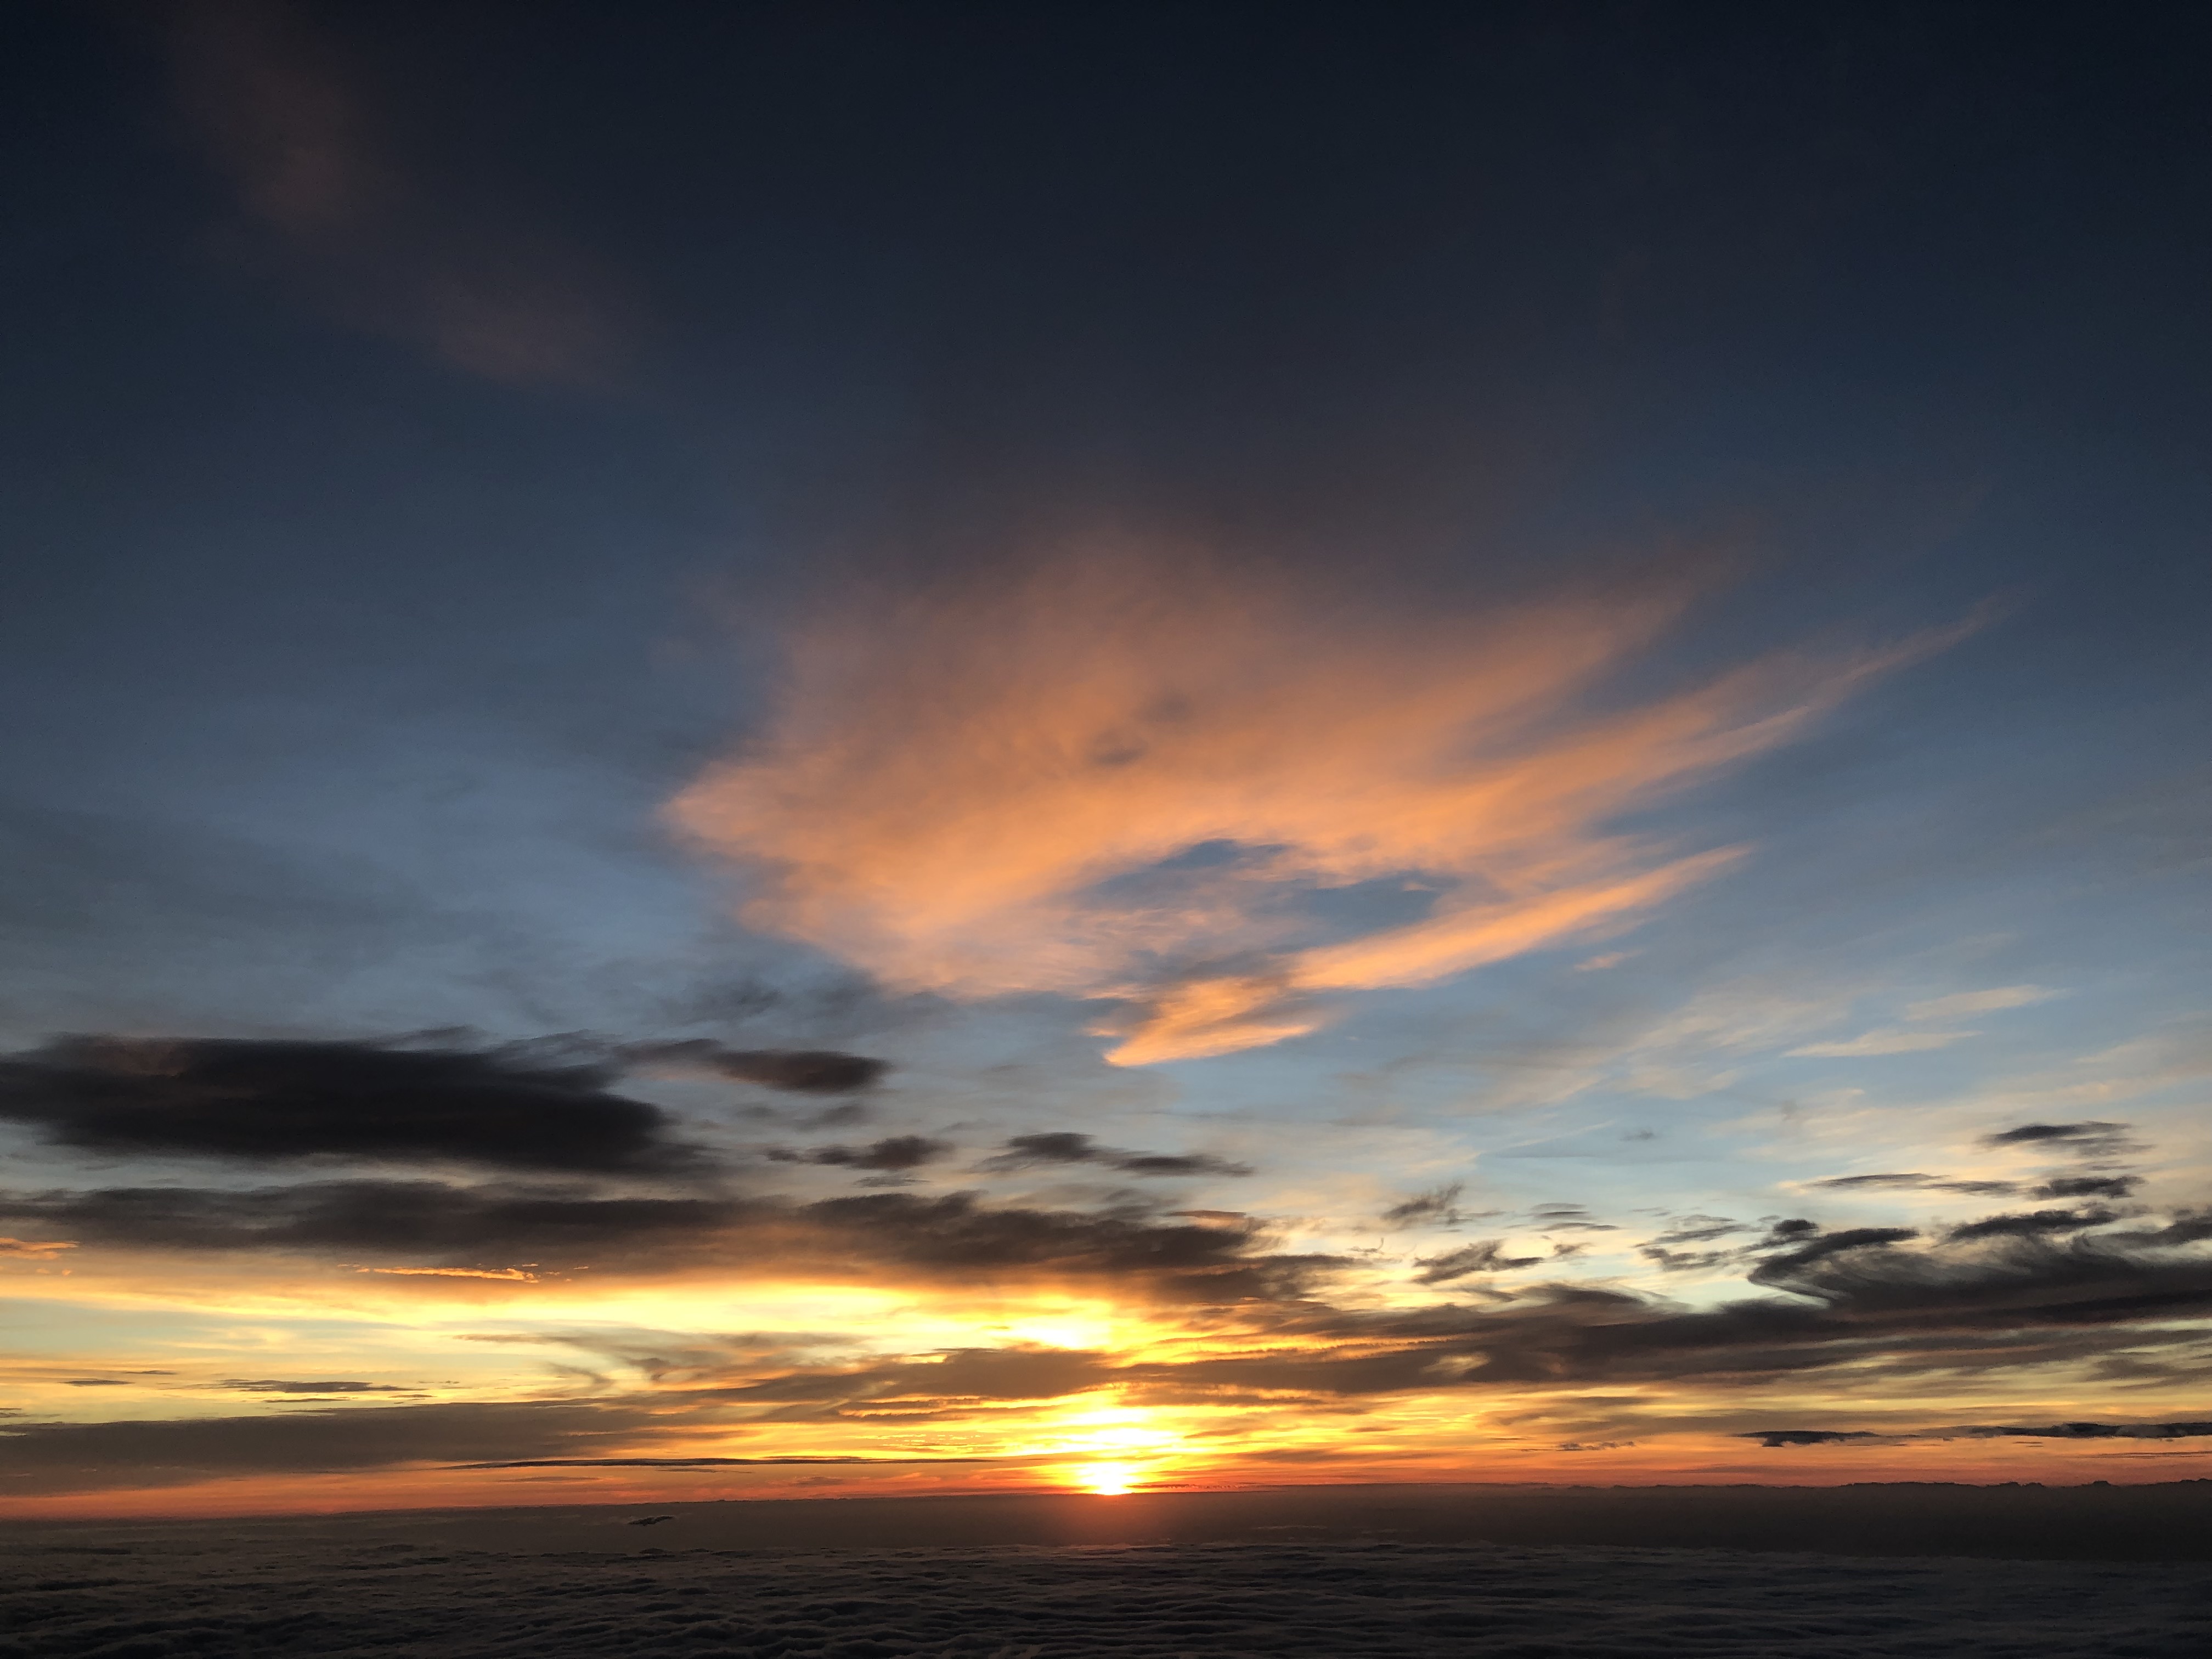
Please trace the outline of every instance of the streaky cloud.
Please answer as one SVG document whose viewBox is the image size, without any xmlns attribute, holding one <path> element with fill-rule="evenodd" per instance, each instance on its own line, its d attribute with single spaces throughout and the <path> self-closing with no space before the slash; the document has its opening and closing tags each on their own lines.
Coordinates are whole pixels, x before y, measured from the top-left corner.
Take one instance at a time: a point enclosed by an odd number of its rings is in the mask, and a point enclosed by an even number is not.
<svg viewBox="0 0 2212 1659">
<path fill-rule="evenodd" d="M 1783 744 L 1873 678 L 1956 638 L 1959 629 L 1843 657 L 1782 653 L 1626 708 L 1595 709 L 1594 695 L 1680 617 L 1689 596 L 1677 585 L 1499 606 L 1485 614 L 1402 615 L 1279 567 L 1122 547 L 938 586 L 851 594 L 792 631 L 778 709 L 757 739 L 676 797 L 669 817 L 691 842 L 744 872 L 749 923 L 820 946 L 898 988 L 971 999 L 1039 991 L 1119 1005 L 1097 1024 L 1121 1065 L 1197 1058 L 1280 1042 L 1326 1023 L 1328 997 L 1422 984 L 1628 923 L 1741 857 L 1734 846 L 1687 852 L 1618 833 L 1619 817 Z M 1310 901 L 1376 884 L 1424 896 L 1416 920 L 1325 924 Z"/>
</svg>

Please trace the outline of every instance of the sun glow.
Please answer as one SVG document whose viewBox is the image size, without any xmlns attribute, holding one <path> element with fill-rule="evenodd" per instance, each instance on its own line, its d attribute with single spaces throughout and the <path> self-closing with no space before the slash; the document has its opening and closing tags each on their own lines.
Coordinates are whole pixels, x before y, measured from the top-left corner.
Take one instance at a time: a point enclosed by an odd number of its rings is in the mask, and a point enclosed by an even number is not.
<svg viewBox="0 0 2212 1659">
<path fill-rule="evenodd" d="M 1139 1484 L 1143 1472 L 1137 1465 L 1123 1462 L 1100 1462 L 1078 1466 L 1073 1472 L 1084 1489 L 1095 1495 L 1106 1496 L 1125 1495 Z"/>
<path fill-rule="evenodd" d="M 1180 1434 L 1152 1423 L 1152 1413 L 1144 1408 L 1110 1407 L 1086 1411 L 1062 1419 L 1068 1432 L 1054 1449 L 1096 1459 L 1066 1466 L 1064 1473 L 1072 1484 L 1099 1496 L 1121 1495 L 1147 1484 L 1177 1458 L 1183 1446 Z"/>
</svg>

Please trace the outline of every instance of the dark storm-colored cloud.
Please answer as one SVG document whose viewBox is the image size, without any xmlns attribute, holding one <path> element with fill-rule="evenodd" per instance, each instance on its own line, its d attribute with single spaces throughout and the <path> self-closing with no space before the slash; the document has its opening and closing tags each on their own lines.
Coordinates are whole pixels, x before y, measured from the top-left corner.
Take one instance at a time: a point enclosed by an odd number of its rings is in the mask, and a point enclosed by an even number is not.
<svg viewBox="0 0 2212 1659">
<path fill-rule="evenodd" d="M 634 1060 L 694 1067 L 735 1080 L 748 1082 L 781 1091 L 810 1094 L 841 1094 L 860 1091 L 876 1085 L 889 1068 L 881 1060 L 829 1050 L 736 1049 L 704 1039 L 624 1045 L 620 1053 Z"/>
<path fill-rule="evenodd" d="M 667 1138 L 673 1121 L 661 1109 L 610 1091 L 617 1070 L 598 1060 L 532 1049 L 408 1047 L 361 1042 L 70 1037 L 0 1060 L 0 1116 L 40 1127 L 49 1143 L 102 1153 L 181 1154 L 267 1162 L 338 1156 L 380 1161 L 473 1163 L 507 1169 L 665 1172 L 695 1162 L 697 1155 Z"/>
<path fill-rule="evenodd" d="M 2057 1151 L 2094 1159 L 2110 1158 L 2142 1150 L 2128 1138 L 2131 1124 L 2099 1121 L 2084 1121 L 2069 1123 L 2029 1123 L 1984 1136 L 1983 1144 L 1992 1148 L 2036 1146 L 2046 1146 Z"/>
<path fill-rule="evenodd" d="M 1425 1285 L 1443 1284 L 1471 1274 L 1510 1271 L 1536 1265 L 1547 1258 L 1537 1256 L 1514 1257 L 1504 1255 L 1502 1239 L 1480 1240 L 1434 1258 L 1416 1258 L 1417 1264 L 1424 1270 L 1415 1275 L 1415 1282 Z"/>
<path fill-rule="evenodd" d="M 2045 1439 L 2094 1439 L 2113 1438 L 2157 1440 L 2212 1436 L 2212 1420 L 2199 1419 L 2149 1424 L 2106 1424 L 2093 1422 L 2073 1422 L 2039 1426 L 1969 1426 L 1948 1431 L 1954 1434 L 1984 1437 L 2028 1437 Z"/>
<path fill-rule="evenodd" d="M 2024 1364 L 2097 1359 L 2123 1341 L 2138 1349 L 2194 1340 L 2172 1326 L 2212 1311 L 2212 1260 L 2115 1239 L 2008 1237 L 1906 1249 L 1910 1241 L 1836 1234 L 1820 1253 L 1794 1252 L 1753 1272 L 1753 1283 L 1785 1291 L 1693 1310 L 1624 1291 L 1550 1284 L 1480 1307 L 1452 1306 L 1374 1313 L 1303 1304 L 1284 1309 L 1270 1328 L 1279 1346 L 1267 1352 L 1165 1368 L 1130 1367 L 1126 1383 L 1188 1391 L 1299 1390 L 1316 1395 L 1358 1395 L 1455 1387 L 1629 1385 L 1693 1378 L 1710 1387 L 1748 1386 L 1839 1366 L 1865 1378 L 2010 1370 Z"/>
<path fill-rule="evenodd" d="M 1060 1273 L 1113 1278 L 1180 1300 L 1231 1302 L 1294 1296 L 1332 1259 L 1264 1254 L 1256 1225 L 1161 1219 L 1142 1208 L 1090 1212 L 988 1207 L 972 1193 L 930 1197 L 879 1193 L 799 1204 L 776 1198 L 605 1196 L 581 1187 L 356 1180 L 240 1190 L 147 1187 L 0 1195 L 0 1212 L 92 1246 L 196 1251 L 252 1251 L 333 1256 L 380 1267 L 501 1271 L 514 1268 L 667 1271 L 708 1264 L 733 1275 L 811 1270 L 894 1275 Z"/>
<path fill-rule="evenodd" d="M 78 1036 L 0 1059 L 0 1117 L 38 1127 L 50 1144 L 101 1153 L 204 1156 L 264 1163 L 325 1157 L 416 1163 L 459 1162 L 510 1170 L 669 1174 L 706 1168 L 704 1154 L 671 1138 L 675 1121 L 660 1108 L 615 1092 L 611 1085 L 632 1065 L 672 1060 L 789 1092 L 846 1094 L 872 1085 L 886 1069 L 882 1060 L 832 1051 L 734 1050 L 708 1042 L 611 1047 L 585 1037 L 487 1048 L 426 1042 Z M 928 1145 L 909 1137 L 877 1144 L 879 1149 Z"/>
<path fill-rule="evenodd" d="M 493 1184 L 470 1187 L 429 1181 L 349 1180 L 238 1190 L 166 1186 L 0 1195 L 0 1213 L 37 1218 L 40 1226 L 70 1234 L 86 1245 L 178 1250 L 331 1254 L 442 1266 L 505 1267 L 524 1258 L 557 1260 L 563 1265 L 690 1253 L 694 1242 L 738 1224 L 752 1209 L 738 1200 L 693 1197 L 605 1197 L 578 1187 Z"/>
<path fill-rule="evenodd" d="M 2115 1424 L 2075 1422 L 2039 1426 L 1968 1425 L 1913 1431 L 1759 1430 L 1741 1433 L 1735 1437 L 1757 1441 L 1769 1449 L 1812 1445 L 2012 1437 L 2069 1440 L 2114 1439 L 2166 1440 L 2212 1436 L 2212 1420 L 2200 1419 L 2157 1423 Z"/>
<path fill-rule="evenodd" d="M 23 1425 L 0 1429 L 0 1490 L 19 1494 L 177 1485 L 248 1474 L 345 1472 L 407 1463 L 520 1459 L 621 1449 L 644 1437 L 653 1419 L 641 1407 L 622 1403 L 455 1402 L 321 1410 L 228 1418 Z"/>
<path fill-rule="evenodd" d="M 1871 1432 L 1825 1430 L 1782 1429 L 1749 1431 L 1735 1437 L 1755 1440 L 1768 1448 L 1850 1443 L 1879 1439 L 1884 1437 Z"/>
<path fill-rule="evenodd" d="M 1455 1225 L 1468 1218 L 1468 1213 L 1460 1210 L 1457 1204 L 1464 1191 L 1463 1183 L 1453 1182 L 1423 1191 L 1385 1209 L 1380 1218 L 1384 1225 L 1397 1228 Z"/>
<path fill-rule="evenodd" d="M 1088 1134 L 1072 1132 L 1047 1132 L 1010 1137 L 1004 1151 L 977 1166 L 989 1171 L 1009 1171 L 1050 1164 L 1094 1164 L 1145 1178 L 1199 1176 L 1245 1176 L 1254 1173 L 1249 1166 L 1206 1154 L 1170 1155 L 1122 1150 L 1100 1146 Z"/>
<path fill-rule="evenodd" d="M 1126 1375 L 1107 1354 L 1086 1351 L 1016 1347 L 954 1349 L 922 1358 L 850 1367 L 791 1370 L 786 1374 L 732 1382 L 708 1391 L 713 1397 L 753 1406 L 773 1401 L 793 1408 L 778 1415 L 806 1419 L 826 1415 L 859 1419 L 958 1414 L 973 1407 L 1055 1399 L 1115 1383 Z"/>
<path fill-rule="evenodd" d="M 2051 1210 L 1994 1215 L 1952 1228 L 1948 1236 L 1955 1242 L 1999 1236 L 2014 1236 L 2074 1231 L 2106 1224 L 2118 1218 L 2115 1212 L 2102 1208 L 2077 1211 Z"/>
<path fill-rule="evenodd" d="M 994 1463 L 1011 1460 L 985 1456 L 944 1456 L 920 1455 L 906 1458 L 872 1457 L 860 1455 L 799 1455 L 759 1457 L 586 1458 L 530 1459 L 459 1465 L 462 1468 L 687 1468 L 796 1465 L 890 1465 L 894 1466 Z M 674 1517 L 655 1516 L 632 1521 L 627 1524 L 647 1525 Z"/>
<path fill-rule="evenodd" d="M 1767 1284 L 1787 1283 L 1799 1269 L 1838 1254 L 1901 1243 L 1918 1237 L 1917 1230 L 1907 1228 L 1859 1228 L 1811 1236 L 1802 1243 L 1792 1243 L 1784 1254 L 1770 1257 L 1749 1274 L 1753 1282 Z M 1802 1235 L 1801 1228 L 1807 1224 L 1783 1223 L 1775 1231 L 1775 1236 L 1792 1241 Z M 1784 1229 L 1794 1230 L 1785 1235 Z"/>
<path fill-rule="evenodd" d="M 942 1158 L 952 1150 L 951 1143 L 912 1134 L 883 1138 L 866 1146 L 831 1145 L 796 1152 L 777 1149 L 765 1155 L 772 1161 L 852 1168 L 879 1171 L 905 1171 Z"/>
<path fill-rule="evenodd" d="M 2014 1182 L 1999 1181 L 1950 1179 L 1915 1172 L 1872 1174 L 1831 1178 L 1810 1183 L 1814 1189 L 1941 1190 L 1979 1196 L 2005 1196 L 2017 1190 Z"/>
<path fill-rule="evenodd" d="M 2027 1196 L 2037 1199 L 2069 1199 L 2088 1197 L 2126 1199 L 2142 1183 L 2140 1177 L 2130 1176 L 2081 1176 L 2056 1178 L 2030 1189 Z"/>
</svg>

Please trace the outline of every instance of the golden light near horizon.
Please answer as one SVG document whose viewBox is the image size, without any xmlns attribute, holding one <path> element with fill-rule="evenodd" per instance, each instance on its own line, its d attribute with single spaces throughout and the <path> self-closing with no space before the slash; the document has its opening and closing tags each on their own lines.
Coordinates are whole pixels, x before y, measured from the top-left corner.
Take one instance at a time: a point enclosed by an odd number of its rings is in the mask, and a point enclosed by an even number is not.
<svg viewBox="0 0 2212 1659">
<path fill-rule="evenodd" d="M 1070 1484 L 1098 1496 L 1121 1495 L 1149 1483 L 1177 1459 L 1183 1445 L 1181 1434 L 1154 1424 L 1152 1412 L 1142 1407 L 1109 1407 L 1077 1413 L 1060 1420 L 1072 1432 L 1052 1449 L 1088 1456 L 1089 1460 L 1063 1467 Z"/>
<path fill-rule="evenodd" d="M 1133 1465 L 1122 1462 L 1099 1462 L 1075 1467 L 1073 1472 L 1083 1488 L 1095 1496 L 1125 1496 L 1139 1484 L 1141 1472 Z"/>
</svg>

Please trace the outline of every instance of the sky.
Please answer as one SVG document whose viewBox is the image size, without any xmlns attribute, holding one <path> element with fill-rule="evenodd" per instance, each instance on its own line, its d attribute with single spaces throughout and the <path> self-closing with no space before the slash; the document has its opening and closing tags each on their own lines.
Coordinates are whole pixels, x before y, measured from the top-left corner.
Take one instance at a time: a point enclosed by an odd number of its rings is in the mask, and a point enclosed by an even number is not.
<svg viewBox="0 0 2212 1659">
<path fill-rule="evenodd" d="M 5 432 L 0 817 L 0 1490 L 22 1515 L 192 1515 L 464 1504 L 1362 1482 L 2146 1481 L 2212 1475 L 2212 1032 L 2205 1012 L 2208 240 L 2203 11 L 2192 6 L 666 5 L 203 3 L 33 9 L 6 66 Z"/>
</svg>

